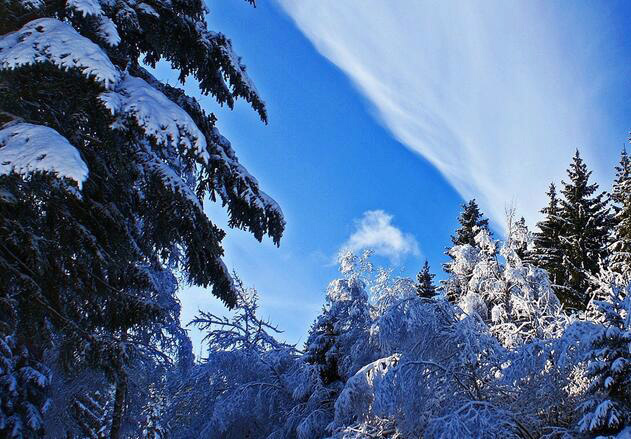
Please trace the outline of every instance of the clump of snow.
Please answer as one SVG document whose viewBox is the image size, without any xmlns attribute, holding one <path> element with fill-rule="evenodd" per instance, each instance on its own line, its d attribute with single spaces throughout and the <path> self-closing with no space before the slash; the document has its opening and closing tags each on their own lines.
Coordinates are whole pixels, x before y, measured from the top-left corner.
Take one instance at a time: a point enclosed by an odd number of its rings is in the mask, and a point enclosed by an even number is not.
<svg viewBox="0 0 631 439">
<path fill-rule="evenodd" d="M 21 5 L 27 9 L 31 9 L 32 10 L 42 8 L 44 4 L 42 0 L 20 0 Z"/>
<path fill-rule="evenodd" d="M 144 131 L 146 135 L 154 139 L 157 144 L 165 146 L 175 144 L 195 152 L 202 161 L 207 163 L 209 159 L 205 137 L 187 112 L 170 100 L 165 95 L 142 79 L 126 74 L 113 91 L 101 94 L 100 99 L 113 115 L 131 116 Z M 118 120 L 112 128 L 119 128 L 124 126 L 124 121 Z"/>
<path fill-rule="evenodd" d="M 93 16 L 98 18 L 98 28 L 97 33 L 109 46 L 116 46 L 120 43 L 121 39 L 114 22 L 106 15 L 104 13 L 98 0 L 68 0 L 66 4 L 67 8 L 71 11 L 75 11 L 79 13 L 84 17 Z"/>
<path fill-rule="evenodd" d="M 84 17 L 87 16 L 100 16 L 103 12 L 100 3 L 96 0 L 67 0 L 67 7 L 74 9 L 81 13 Z"/>
<path fill-rule="evenodd" d="M 346 425 L 355 421 L 364 421 L 373 414 L 376 390 L 381 384 L 386 374 L 391 370 L 396 367 L 399 362 L 399 355 L 395 354 L 388 357 L 379 359 L 365 366 L 349 379 L 339 397 L 335 402 L 335 422 L 339 425 Z"/>
<path fill-rule="evenodd" d="M 148 15 L 152 15 L 156 17 L 160 17 L 157 11 L 151 6 L 146 3 L 142 3 L 138 4 L 137 9 L 141 10 L 142 11 L 146 14 Z"/>
<path fill-rule="evenodd" d="M 7 127 L 0 130 L 0 174 L 8 174 L 13 171 L 17 173 L 24 174 L 36 171 L 46 171 L 54 173 L 61 177 L 66 177 L 74 180 L 78 183 L 80 188 L 88 175 L 88 167 L 80 156 L 79 151 L 55 130 L 44 126 L 25 123 L 19 123 Z"/>
<path fill-rule="evenodd" d="M 108 89 L 113 87 L 120 80 L 120 73 L 100 47 L 87 38 L 80 35 L 71 25 L 52 18 L 41 18 L 28 23 L 18 31 L 0 37 L 0 69 L 13 69 L 32 64 L 49 62 L 64 70 L 74 68 L 78 68 L 86 77 L 92 77 Z"/>
</svg>

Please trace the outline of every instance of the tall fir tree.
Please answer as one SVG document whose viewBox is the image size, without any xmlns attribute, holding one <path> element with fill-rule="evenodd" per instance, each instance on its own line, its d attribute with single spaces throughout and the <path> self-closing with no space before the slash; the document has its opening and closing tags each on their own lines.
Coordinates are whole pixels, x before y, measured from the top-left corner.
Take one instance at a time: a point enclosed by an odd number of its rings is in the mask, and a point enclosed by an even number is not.
<svg viewBox="0 0 631 439">
<path fill-rule="evenodd" d="M 417 281 L 416 288 L 418 296 L 422 298 L 434 298 L 436 294 L 436 287 L 433 282 L 435 274 L 431 273 L 428 261 L 426 260 L 421 270 L 417 275 Z"/>
<path fill-rule="evenodd" d="M 610 255 L 609 264 L 611 269 L 620 273 L 631 272 L 631 162 L 625 148 L 622 152 L 619 165 L 615 168 L 616 174 L 610 198 L 612 202 L 612 207 L 614 211 L 613 222 L 613 228 L 611 238 L 611 243 L 609 247 Z"/>
<path fill-rule="evenodd" d="M 9 0 L 0 2 L 0 305 L 0 336 L 9 365 L 0 374 L 15 374 L 22 370 L 37 371 L 38 380 L 23 384 L 34 388 L 3 394 L 0 433 L 4 437 L 31 437 L 44 432 L 38 420 L 44 407 L 47 378 L 42 360 L 46 351 L 59 353 L 54 360 L 67 372 L 89 368 L 103 371 L 115 388 L 109 438 L 118 439 L 130 401 L 129 364 L 144 361 L 171 361 L 186 343 L 186 335 L 179 326 L 179 307 L 175 293 L 177 286 L 165 289 L 163 280 L 176 272 L 185 283 L 212 287 L 212 293 L 231 307 L 236 303 L 236 289 L 222 259 L 221 241 L 225 234 L 204 214 L 204 199 L 221 200 L 229 215 L 229 226 L 250 231 L 259 241 L 267 234 L 278 244 L 285 226 L 281 210 L 239 162 L 230 144 L 218 131 L 214 114 L 206 112 L 182 90 L 158 81 L 140 63 L 151 66 L 164 59 L 180 74 L 179 80 L 196 79 L 203 94 L 211 94 L 219 104 L 231 107 L 239 97 L 250 103 L 263 121 L 267 120 L 265 107 L 225 35 L 207 29 L 205 4 L 198 0 L 136 2 L 97 0 L 39 1 Z"/>
<path fill-rule="evenodd" d="M 488 219 L 484 218 L 475 199 L 473 199 L 462 205 L 462 211 L 459 216 L 458 220 L 460 225 L 454 234 L 451 239 L 453 245 L 459 245 L 468 244 L 472 246 L 476 246 L 475 237 L 481 229 L 488 230 Z"/>
<path fill-rule="evenodd" d="M 526 258 L 537 266 L 544 269 L 548 272 L 550 280 L 553 285 L 560 285 L 562 282 L 562 262 L 563 258 L 562 251 L 560 244 L 560 238 L 562 226 L 562 221 L 560 217 L 560 208 L 555 185 L 552 182 L 547 193 L 548 199 L 548 205 L 540 211 L 544 215 L 544 219 L 537 223 L 538 231 L 534 233 L 534 249 Z"/>
<path fill-rule="evenodd" d="M 458 246 L 467 245 L 473 247 L 477 246 L 475 238 L 481 230 L 489 231 L 488 224 L 488 219 L 483 216 L 475 199 L 472 199 L 462 205 L 462 211 L 458 218 L 460 226 L 451 237 L 452 246 L 446 250 L 446 254 L 450 257 L 451 261 L 443 264 L 443 270 L 450 275 L 453 271 L 451 266 L 455 258 L 450 252 L 451 248 Z M 466 282 L 466 277 L 456 276 L 450 276 L 447 280 L 443 281 L 441 287 L 449 301 L 455 303 L 459 301 L 465 287 L 462 282 Z"/>
<path fill-rule="evenodd" d="M 561 221 L 561 232 L 559 236 L 559 242 L 562 258 L 560 268 L 560 277 L 557 281 L 557 294 L 559 298 L 567 307 L 581 309 L 586 306 L 590 298 L 590 292 L 589 275 L 595 275 L 599 270 L 599 263 L 607 257 L 607 247 L 611 218 L 605 193 L 598 193 L 598 183 L 590 183 L 591 174 L 577 150 L 567 171 L 569 182 L 562 182 L 563 187 L 561 191 L 563 198 L 560 202 L 559 216 Z"/>
</svg>

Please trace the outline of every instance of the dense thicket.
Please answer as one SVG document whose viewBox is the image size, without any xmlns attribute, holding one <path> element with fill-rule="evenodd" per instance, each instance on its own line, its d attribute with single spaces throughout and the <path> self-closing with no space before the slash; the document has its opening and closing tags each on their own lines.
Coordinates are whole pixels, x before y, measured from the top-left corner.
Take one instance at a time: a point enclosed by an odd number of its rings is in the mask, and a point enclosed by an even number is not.
<svg viewBox="0 0 631 439">
<path fill-rule="evenodd" d="M 207 287 L 230 308 L 237 304 L 238 291 L 221 259 L 223 233 L 204 212 L 203 205 L 209 199 L 220 201 L 228 210 L 230 226 L 249 230 L 259 241 L 267 233 L 277 244 L 285 227 L 280 209 L 239 162 L 229 142 L 217 131 L 215 115 L 205 113 L 196 101 L 181 90 L 158 81 L 143 67 L 164 60 L 179 73 L 180 80 L 196 79 L 202 93 L 212 95 L 219 104 L 232 107 L 236 99 L 245 99 L 266 122 L 266 109 L 225 35 L 207 30 L 204 4 L 198 0 L 97 1 L 91 0 L 48 1 L 1 0 L 0 5 L 0 317 L 0 435 L 4 437 L 120 437 L 138 430 L 144 401 L 156 397 L 157 382 L 169 371 L 191 369 L 190 342 L 179 322 L 178 281 Z M 155 413 L 144 412 L 152 429 Z"/>
</svg>

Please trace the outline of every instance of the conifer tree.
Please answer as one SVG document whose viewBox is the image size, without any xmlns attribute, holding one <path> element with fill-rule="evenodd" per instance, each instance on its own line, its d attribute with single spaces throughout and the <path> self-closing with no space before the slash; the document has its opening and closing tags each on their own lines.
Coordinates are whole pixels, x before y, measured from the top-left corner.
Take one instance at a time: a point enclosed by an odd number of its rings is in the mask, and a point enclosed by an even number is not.
<svg viewBox="0 0 631 439">
<path fill-rule="evenodd" d="M 277 245 L 284 229 L 283 215 L 275 202 L 260 190 L 257 181 L 240 164 L 229 142 L 217 131 L 216 118 L 178 88 L 162 83 L 140 64 L 152 66 L 164 59 L 180 74 L 179 80 L 196 79 L 201 92 L 230 107 L 240 98 L 250 103 L 263 121 L 267 120 L 265 107 L 225 35 L 207 30 L 204 3 L 198 0 L 171 2 L 96 1 L 70 0 L 61 2 L 10 0 L 0 4 L 0 304 L 11 318 L 0 326 L 0 338 L 11 341 L 11 359 L 28 351 L 28 360 L 17 362 L 15 367 L 39 367 L 45 351 L 54 350 L 66 371 L 88 368 L 101 369 L 115 386 L 111 429 L 107 434 L 113 439 L 119 438 L 128 396 L 127 364 L 142 357 L 160 358 L 161 349 L 177 352 L 186 337 L 179 325 L 179 309 L 174 288 L 164 288 L 162 281 L 176 271 L 186 283 L 212 287 L 212 293 L 231 307 L 236 303 L 235 287 L 222 259 L 221 241 L 225 234 L 204 214 L 204 199 L 220 200 L 229 213 L 229 225 L 251 232 L 259 240 L 268 234 Z M 16 408 L 22 397 L 31 398 L 28 414 L 15 412 L 25 435 L 42 433 L 35 420 L 42 409 L 40 392 L 23 391 L 2 396 L 15 399 L 2 404 Z M 0 435 L 11 437 L 11 424 L 0 424 Z M 46 387 L 46 379 L 39 379 L 38 387 Z M 169 360 L 171 352 L 161 353 Z"/>
<path fill-rule="evenodd" d="M 599 263 L 607 257 L 607 243 L 611 219 L 605 193 L 596 194 L 599 184 L 589 182 L 591 174 L 577 150 L 567 171 L 569 182 L 562 182 L 562 190 L 563 198 L 560 202 L 559 214 L 561 221 L 561 232 L 559 236 L 559 241 L 562 258 L 560 278 L 557 282 L 557 294 L 560 300 L 570 308 L 584 308 L 590 299 L 588 277 L 597 273 L 599 269 Z"/>
<path fill-rule="evenodd" d="M 528 255 L 527 259 L 532 261 L 537 266 L 546 270 L 553 285 L 560 285 L 562 282 L 562 271 L 561 267 L 563 258 L 560 243 L 560 237 L 562 225 L 562 221 L 560 215 L 560 208 L 555 185 L 552 182 L 547 193 L 548 199 L 548 205 L 540 211 L 544 215 L 544 219 L 537 223 L 538 232 L 534 232 L 534 249 L 532 253 Z"/>
<path fill-rule="evenodd" d="M 447 249 L 446 254 L 450 257 L 451 261 L 443 264 L 443 270 L 449 274 L 453 273 L 452 265 L 455 258 L 450 250 L 455 247 L 467 245 L 473 247 L 477 246 L 475 238 L 481 230 L 489 231 L 488 224 L 488 219 L 484 218 L 475 199 L 473 199 L 462 205 L 462 211 L 458 218 L 460 226 L 451 237 L 452 247 Z M 457 303 L 463 294 L 465 287 L 462 283 L 467 281 L 470 274 L 469 272 L 464 276 L 451 276 L 446 280 L 442 282 L 441 289 L 444 290 L 447 299 L 453 303 Z"/>
<path fill-rule="evenodd" d="M 417 275 L 417 282 L 416 287 L 418 296 L 422 298 L 433 298 L 436 294 L 436 287 L 433 282 L 435 274 L 431 273 L 428 261 L 426 260 L 421 270 Z"/>
<path fill-rule="evenodd" d="M 579 431 L 594 436 L 611 437 L 626 427 L 631 425 L 631 352 L 629 348 L 631 341 L 631 285 L 628 278 L 605 272 L 609 275 L 609 279 L 602 279 L 607 276 L 601 276 L 601 290 L 607 293 L 603 300 L 594 302 L 602 318 L 592 337 L 590 349 L 588 353 L 587 375 L 589 380 L 588 398 L 582 405 L 583 415 L 579 423 Z"/>
<path fill-rule="evenodd" d="M 468 244 L 472 246 L 476 246 L 475 238 L 481 229 L 488 230 L 488 219 L 484 218 L 475 199 L 473 199 L 462 205 L 462 211 L 458 219 L 460 226 L 452 236 L 451 239 L 453 245 L 459 245 Z"/>
<path fill-rule="evenodd" d="M 621 156 L 619 165 L 615 168 L 616 174 L 610 198 L 614 212 L 611 242 L 609 247 L 610 255 L 610 265 L 611 269 L 620 273 L 631 272 L 631 161 L 627 154 L 626 149 L 623 149 Z"/>
</svg>

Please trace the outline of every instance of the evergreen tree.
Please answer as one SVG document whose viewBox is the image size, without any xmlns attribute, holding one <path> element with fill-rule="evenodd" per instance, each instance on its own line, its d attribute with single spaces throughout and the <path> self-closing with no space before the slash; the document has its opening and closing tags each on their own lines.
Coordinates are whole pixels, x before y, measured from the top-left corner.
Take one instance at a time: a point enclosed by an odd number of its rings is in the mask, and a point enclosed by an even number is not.
<svg viewBox="0 0 631 439">
<path fill-rule="evenodd" d="M 426 260 L 421 270 L 417 275 L 417 282 L 416 287 L 418 296 L 422 298 L 433 298 L 436 294 L 436 288 L 433 281 L 435 274 L 431 273 L 428 261 Z"/>
<path fill-rule="evenodd" d="M 534 248 L 531 254 L 526 258 L 531 261 L 537 266 L 546 270 L 553 285 L 560 285 L 562 282 L 562 271 L 561 267 L 563 258 L 562 251 L 560 244 L 560 238 L 562 226 L 559 203 L 554 183 L 551 183 L 547 192 L 548 200 L 548 205 L 540 211 L 544 216 L 543 220 L 537 223 L 538 232 L 534 232 Z"/>
<path fill-rule="evenodd" d="M 467 245 L 473 248 L 477 246 L 475 238 L 481 230 L 489 231 L 488 224 L 488 219 L 484 218 L 475 199 L 473 199 L 462 205 L 462 211 L 458 218 L 460 226 L 451 237 L 452 247 L 447 249 L 446 254 L 450 257 L 451 261 L 443 264 L 443 270 L 450 275 L 454 272 L 452 265 L 455 259 L 451 250 L 454 248 Z M 453 303 L 457 303 L 463 295 L 466 288 L 466 283 L 471 273 L 461 274 L 457 276 L 452 275 L 447 280 L 442 282 L 441 288 L 445 293 L 447 299 Z"/>
<path fill-rule="evenodd" d="M 472 246 L 476 246 L 475 238 L 481 229 L 488 230 L 488 219 L 484 218 L 475 199 L 473 199 L 462 205 L 462 211 L 458 219 L 460 226 L 452 236 L 451 239 L 453 245 L 459 245 L 468 244 Z"/>
<path fill-rule="evenodd" d="M 609 248 L 610 254 L 610 266 L 612 270 L 622 273 L 631 271 L 631 161 L 627 154 L 626 149 L 623 149 L 619 165 L 615 168 L 616 174 L 610 198 L 614 212 L 613 223 L 613 229 Z"/>
<path fill-rule="evenodd" d="M 55 360 L 68 372 L 90 367 L 104 372 L 115 388 L 109 438 L 120 438 L 125 408 L 130 404 L 129 365 L 144 360 L 168 362 L 183 352 L 187 337 L 179 326 L 179 310 L 174 287 L 165 289 L 162 281 L 176 271 L 186 283 L 212 287 L 213 294 L 232 307 L 236 302 L 236 289 L 222 259 L 221 241 L 225 234 L 204 214 L 204 199 L 220 200 L 229 213 L 229 226 L 247 230 L 260 240 L 267 234 L 278 244 L 284 228 L 282 214 L 275 202 L 260 190 L 257 182 L 240 164 L 229 142 L 217 131 L 215 115 L 205 113 L 197 102 L 178 88 L 159 82 L 140 63 L 153 66 L 162 58 L 181 74 L 179 80 L 196 79 L 202 92 L 231 108 L 238 97 L 248 101 L 264 122 L 267 117 L 264 105 L 225 35 L 207 30 L 204 3 L 198 0 L 171 2 L 94 1 L 42 2 L 11 0 L 0 3 L 0 286 L 0 304 L 12 318 L 0 327 L 0 338 L 11 341 L 9 358 L 21 358 L 7 367 L 39 369 L 46 350 L 59 353 Z M 39 434 L 42 430 L 36 420 L 42 410 L 42 393 L 25 389 L 1 395 L 5 407 L 29 407 L 10 415 L 23 425 L 23 436 Z M 17 437 L 11 424 L 0 423 L 0 436 Z M 46 379 L 36 380 L 39 388 L 46 387 Z"/>
<path fill-rule="evenodd" d="M 560 268 L 560 278 L 557 282 L 557 294 L 562 303 L 571 308 L 584 308 L 590 299 L 588 277 L 597 273 L 599 269 L 599 263 L 607 257 L 607 243 L 611 218 L 605 193 L 596 194 L 598 184 L 589 182 L 591 174 L 577 150 L 568 170 L 569 182 L 563 182 L 563 198 L 560 202 L 559 215 L 561 222 L 561 232 L 559 236 L 559 242 L 562 258 Z"/>
<path fill-rule="evenodd" d="M 614 435 L 622 430 L 627 426 L 631 426 L 631 352 L 628 348 L 631 344 L 631 285 L 628 278 L 623 279 L 614 275 L 601 288 L 609 291 L 605 299 L 595 302 L 601 316 L 601 322 L 597 327 L 591 341 L 591 348 L 588 355 L 587 375 L 590 381 L 588 388 L 588 399 L 582 404 L 583 416 L 579 423 L 579 431 L 595 436 Z"/>
</svg>

